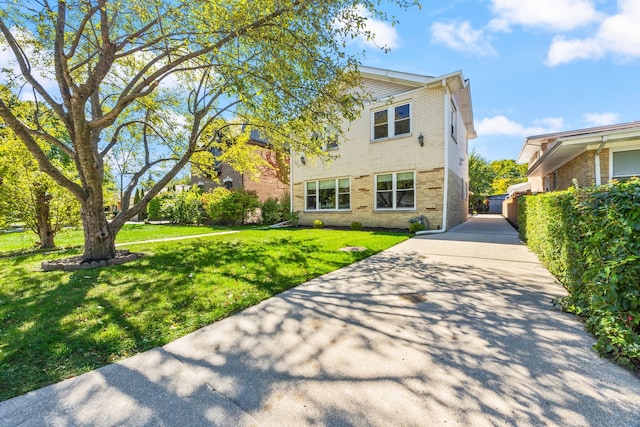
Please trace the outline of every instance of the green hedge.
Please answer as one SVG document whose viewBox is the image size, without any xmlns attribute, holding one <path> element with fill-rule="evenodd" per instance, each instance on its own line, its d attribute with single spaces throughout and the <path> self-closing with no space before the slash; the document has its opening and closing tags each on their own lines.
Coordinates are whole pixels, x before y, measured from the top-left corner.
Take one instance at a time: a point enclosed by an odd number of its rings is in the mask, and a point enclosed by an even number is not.
<svg viewBox="0 0 640 427">
<path fill-rule="evenodd" d="M 624 365 L 640 367 L 640 180 L 635 178 L 625 182 L 614 182 L 603 186 L 563 191 L 523 197 L 519 202 L 518 222 L 521 238 L 568 290 L 569 295 L 558 301 L 562 308 L 584 318 L 587 330 L 594 334 L 598 340 L 595 347 L 600 354 L 607 355 Z"/>
</svg>

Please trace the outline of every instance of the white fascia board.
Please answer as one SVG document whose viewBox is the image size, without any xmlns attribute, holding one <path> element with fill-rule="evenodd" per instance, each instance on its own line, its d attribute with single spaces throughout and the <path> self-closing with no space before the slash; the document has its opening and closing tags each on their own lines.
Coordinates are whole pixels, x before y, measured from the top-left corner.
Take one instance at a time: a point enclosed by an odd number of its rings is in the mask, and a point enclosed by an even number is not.
<svg viewBox="0 0 640 427">
<path fill-rule="evenodd" d="M 573 137 L 560 138 L 559 141 L 562 141 L 566 145 L 575 145 L 592 144 L 601 142 L 604 137 L 607 142 L 611 142 L 624 139 L 632 139 L 636 138 L 640 139 L 640 128 L 637 129 L 624 129 L 616 131 L 601 132 L 588 135 L 584 135 Z"/>
<path fill-rule="evenodd" d="M 433 77 L 402 72 L 372 67 L 362 66 L 358 69 L 362 77 L 366 77 L 376 79 L 415 86 L 422 86 L 429 83 L 433 80 Z"/>
</svg>

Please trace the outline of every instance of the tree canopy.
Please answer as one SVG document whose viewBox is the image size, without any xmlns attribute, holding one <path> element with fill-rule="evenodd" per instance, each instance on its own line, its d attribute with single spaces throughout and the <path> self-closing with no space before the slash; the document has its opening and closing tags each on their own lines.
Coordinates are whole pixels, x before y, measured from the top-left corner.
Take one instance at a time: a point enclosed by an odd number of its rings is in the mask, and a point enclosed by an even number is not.
<svg viewBox="0 0 640 427">
<path fill-rule="evenodd" d="M 493 194 L 506 194 L 509 186 L 527 181 L 526 173 L 527 171 L 527 164 L 518 164 L 512 159 L 505 159 L 492 161 L 489 166 L 493 170 L 494 176 L 491 186 Z"/>
<path fill-rule="evenodd" d="M 481 211 L 484 199 L 488 196 L 493 195 L 506 194 L 509 186 L 526 181 L 527 164 L 518 164 L 512 159 L 495 160 L 490 162 L 474 150 L 469 154 L 469 180 L 470 190 L 474 193 L 470 200 L 471 206 L 476 210 Z"/>
<path fill-rule="evenodd" d="M 35 157 L 41 170 L 73 194 L 80 204 L 85 238 L 84 261 L 115 257 L 115 236 L 125 222 L 138 213 L 188 162 L 193 154 L 215 146 L 225 150 L 245 142 L 251 129 L 258 129 L 276 149 L 290 149 L 311 154 L 322 154 L 322 144 L 312 135 L 329 127 L 339 129 L 341 121 L 355 119 L 368 94 L 357 89 L 359 56 L 347 53 L 346 44 L 351 37 L 373 37 L 366 25 L 367 17 L 389 18 L 376 8 L 380 1 L 232 0 L 61 0 L 57 2 L 35 0 L 26 2 L 7 1 L 0 12 L 0 28 L 6 47 L 16 57 L 17 70 L 3 70 L 15 95 L 34 99 L 36 108 L 30 117 L 20 117 L 7 97 L 0 97 L 0 116 Z M 118 157 L 118 153 L 133 153 L 126 160 L 127 185 L 122 188 L 122 211 L 109 223 L 103 208 L 103 183 L 109 157 Z M 38 141 L 47 141 L 72 159 L 78 180 L 70 178 L 48 158 Z M 42 125 L 43 104 L 54 113 L 65 129 L 65 139 L 50 132 Z M 134 205 L 129 202 L 139 182 L 152 171 L 161 172 L 153 187 Z M 395 0 L 402 7 L 417 4 L 417 0 Z"/>
</svg>

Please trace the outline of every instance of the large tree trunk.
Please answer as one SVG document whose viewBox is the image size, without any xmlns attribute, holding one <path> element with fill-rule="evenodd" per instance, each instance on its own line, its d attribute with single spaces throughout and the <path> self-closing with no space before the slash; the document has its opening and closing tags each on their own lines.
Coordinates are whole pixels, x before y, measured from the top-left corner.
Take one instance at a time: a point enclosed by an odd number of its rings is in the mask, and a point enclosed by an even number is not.
<svg viewBox="0 0 640 427">
<path fill-rule="evenodd" d="M 38 188 L 36 191 L 36 216 L 38 233 L 40 240 L 40 248 L 50 249 L 55 247 L 54 240 L 54 234 L 51 223 L 50 212 L 50 204 L 49 206 L 50 195 L 42 188 Z"/>
<path fill-rule="evenodd" d="M 84 234 L 84 245 L 83 262 L 101 261 L 111 259 L 115 257 L 115 235 L 109 227 L 101 198 L 98 203 L 90 198 L 88 198 L 82 203 L 81 210 L 81 216 L 83 224 Z"/>
</svg>

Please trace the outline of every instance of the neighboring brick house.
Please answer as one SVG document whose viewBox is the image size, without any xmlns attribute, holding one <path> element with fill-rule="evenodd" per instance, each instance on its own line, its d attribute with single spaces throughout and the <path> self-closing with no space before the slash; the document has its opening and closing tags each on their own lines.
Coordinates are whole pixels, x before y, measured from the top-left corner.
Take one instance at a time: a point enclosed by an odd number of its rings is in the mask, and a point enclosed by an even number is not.
<svg viewBox="0 0 640 427">
<path fill-rule="evenodd" d="M 357 221 L 367 227 L 408 228 L 410 219 L 425 215 L 430 230 L 445 230 L 466 221 L 468 211 L 468 139 L 475 138 L 469 81 L 459 71 L 436 77 L 425 76 L 361 66 L 360 70 L 365 88 L 374 95 L 376 101 L 366 106 L 360 117 L 351 123 L 344 123 L 345 139 L 328 148 L 337 159 L 327 164 L 292 154 L 292 210 L 300 212 L 300 223 L 308 225 L 318 218 L 328 225 L 348 226 Z"/>
<path fill-rule="evenodd" d="M 236 171 L 233 167 L 225 163 L 217 163 L 214 168 L 217 175 L 217 180 L 197 173 L 192 173 L 191 182 L 206 191 L 221 186 L 231 189 L 243 188 L 248 191 L 255 191 L 262 202 L 269 198 L 275 198 L 281 201 L 289 192 L 289 168 L 287 156 L 277 153 L 271 149 L 268 143 L 259 137 L 257 133 L 252 131 L 249 143 L 269 165 L 259 168 L 258 174 L 254 176 Z"/>
<path fill-rule="evenodd" d="M 640 176 L 640 121 L 633 122 L 527 137 L 518 158 L 518 163 L 528 162 L 529 167 L 527 174 L 532 192 L 543 192 L 567 189 L 576 183 L 580 188 L 606 183 L 613 179 L 626 179 L 632 176 Z"/>
</svg>

